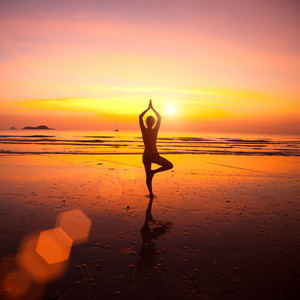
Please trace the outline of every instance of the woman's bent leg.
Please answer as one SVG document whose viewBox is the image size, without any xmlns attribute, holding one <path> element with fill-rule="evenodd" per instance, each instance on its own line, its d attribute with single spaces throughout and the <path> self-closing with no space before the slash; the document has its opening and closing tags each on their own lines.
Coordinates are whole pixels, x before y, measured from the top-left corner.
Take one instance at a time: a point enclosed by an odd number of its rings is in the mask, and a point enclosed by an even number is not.
<svg viewBox="0 0 300 300">
<path fill-rule="evenodd" d="M 173 168 L 173 164 L 165 158 L 160 156 L 158 158 L 153 161 L 153 163 L 155 163 L 161 166 L 161 167 L 157 169 L 152 171 L 154 176 L 155 172 L 156 173 L 165 171 Z"/>
</svg>

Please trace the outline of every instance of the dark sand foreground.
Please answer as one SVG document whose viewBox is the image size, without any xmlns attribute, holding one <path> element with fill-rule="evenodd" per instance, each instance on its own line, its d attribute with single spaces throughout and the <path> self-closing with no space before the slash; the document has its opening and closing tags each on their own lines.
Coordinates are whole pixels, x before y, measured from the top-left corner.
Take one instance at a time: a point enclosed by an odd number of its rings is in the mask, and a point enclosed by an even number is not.
<svg viewBox="0 0 300 300">
<path fill-rule="evenodd" d="M 174 169 L 154 176 L 153 189 L 156 196 L 149 207 L 141 156 L 135 155 L 85 156 L 71 155 L 0 155 L 0 228 L 1 232 L 0 249 L 0 294 L 3 299 L 89 299 L 300 299 L 300 157 L 272 157 L 188 155 L 166 155 L 174 164 Z M 88 240 L 72 247 L 66 270 L 55 281 L 39 284 L 29 281 L 29 285 L 20 297 L 12 297 L 19 292 L 9 290 L 16 278 L 7 274 L 17 268 L 16 262 L 22 251 L 22 240 L 26 243 L 32 239 L 32 235 L 55 227 L 59 213 L 79 208 L 92 222 Z"/>
</svg>

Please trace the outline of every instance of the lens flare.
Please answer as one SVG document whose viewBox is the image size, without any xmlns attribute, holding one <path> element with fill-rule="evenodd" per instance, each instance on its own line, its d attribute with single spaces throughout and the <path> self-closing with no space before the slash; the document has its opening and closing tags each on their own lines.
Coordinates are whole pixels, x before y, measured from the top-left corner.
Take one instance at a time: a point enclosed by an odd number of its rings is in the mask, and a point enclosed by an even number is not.
<svg viewBox="0 0 300 300">
<path fill-rule="evenodd" d="M 73 241 L 74 246 L 76 244 L 81 243 L 86 241 L 89 235 L 89 231 L 91 226 L 91 220 L 79 209 L 76 209 L 60 214 L 57 219 L 57 227 L 60 227 Z"/>
<path fill-rule="evenodd" d="M 39 240 L 40 234 L 34 234 L 29 236 L 25 239 L 21 245 L 21 250 L 17 258 L 17 263 L 20 269 L 25 271 L 32 277 L 32 281 L 41 284 L 46 284 L 49 282 L 54 281 L 60 278 L 65 273 L 67 266 L 67 261 L 62 261 L 55 263 L 50 264 L 36 251 Z"/>
<path fill-rule="evenodd" d="M 20 251 L 16 256 L 15 267 L 5 268 L 0 264 L 0 298 L 6 300 L 33 300 L 42 299 L 42 295 L 44 290 L 45 285 L 62 277 L 65 273 L 67 269 L 71 248 L 74 243 L 78 244 L 87 240 L 88 238 L 91 225 L 91 221 L 79 208 L 60 214 L 57 219 L 57 226 L 52 229 L 42 231 L 39 233 L 32 233 L 25 237 L 21 243 L 20 247 Z"/>
<path fill-rule="evenodd" d="M 52 264 L 64 261 L 69 259 L 69 257 L 72 245 L 72 240 L 60 227 L 56 227 L 56 228 L 44 231 L 41 232 L 39 237 L 37 246 L 36 251 L 48 264 Z"/>
</svg>

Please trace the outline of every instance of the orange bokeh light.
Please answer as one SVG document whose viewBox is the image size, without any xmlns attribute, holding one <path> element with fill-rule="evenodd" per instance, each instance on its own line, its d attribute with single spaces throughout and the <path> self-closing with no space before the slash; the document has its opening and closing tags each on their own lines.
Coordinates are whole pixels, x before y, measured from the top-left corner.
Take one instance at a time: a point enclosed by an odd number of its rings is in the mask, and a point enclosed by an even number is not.
<svg viewBox="0 0 300 300">
<path fill-rule="evenodd" d="M 67 265 L 67 261 L 62 261 L 55 263 L 49 264 L 36 250 L 39 238 L 39 234 L 34 234 L 29 236 L 22 242 L 20 254 L 17 257 L 17 263 L 21 269 L 25 271 L 32 277 L 32 281 L 37 283 L 44 284 L 48 283 L 48 282 L 57 280 L 59 278 L 65 273 Z"/>
<path fill-rule="evenodd" d="M 89 233 L 91 225 L 91 220 L 79 209 L 74 209 L 74 210 L 66 212 L 63 213 L 58 216 L 57 221 L 57 227 L 59 227 L 73 240 L 73 244 L 78 244 L 83 242 L 87 240 Z"/>
<path fill-rule="evenodd" d="M 64 261 L 69 259 L 69 257 L 72 245 L 72 240 L 60 227 L 56 227 L 56 228 L 40 232 L 39 239 L 37 245 L 36 251 L 48 264 L 52 264 Z"/>
<path fill-rule="evenodd" d="M 63 276 L 67 268 L 69 258 L 73 242 L 80 243 L 87 240 L 91 224 L 90 220 L 79 208 L 74 210 L 62 213 L 57 219 L 58 226 L 52 229 L 43 231 L 29 235 L 22 241 L 19 254 L 16 257 L 16 269 L 0 267 L 0 299 L 15 299 L 30 300 L 41 299 L 44 287 L 47 283 L 57 280 Z"/>
</svg>

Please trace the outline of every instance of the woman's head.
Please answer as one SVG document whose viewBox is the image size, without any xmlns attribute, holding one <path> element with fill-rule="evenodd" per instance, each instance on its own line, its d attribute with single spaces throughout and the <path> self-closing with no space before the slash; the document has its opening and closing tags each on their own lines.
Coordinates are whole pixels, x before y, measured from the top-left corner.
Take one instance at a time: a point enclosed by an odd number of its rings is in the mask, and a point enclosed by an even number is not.
<svg viewBox="0 0 300 300">
<path fill-rule="evenodd" d="M 148 128 L 153 128 L 153 126 L 155 122 L 155 120 L 153 116 L 148 116 L 146 119 L 146 123 Z"/>
</svg>

